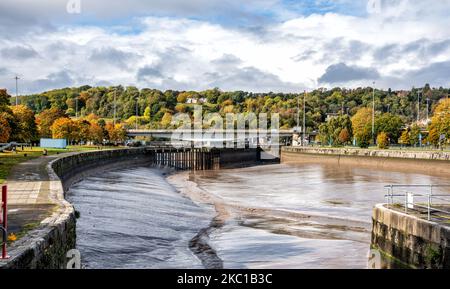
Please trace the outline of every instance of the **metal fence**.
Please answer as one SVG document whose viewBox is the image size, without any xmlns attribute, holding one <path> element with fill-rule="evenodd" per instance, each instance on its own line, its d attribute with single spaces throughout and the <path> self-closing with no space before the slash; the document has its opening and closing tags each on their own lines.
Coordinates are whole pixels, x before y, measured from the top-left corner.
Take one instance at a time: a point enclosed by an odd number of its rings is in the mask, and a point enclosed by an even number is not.
<svg viewBox="0 0 450 289">
<path fill-rule="evenodd" d="M 390 207 L 398 206 L 404 208 L 405 213 L 411 212 L 423 213 L 427 213 L 427 219 L 431 220 L 433 216 L 437 217 L 439 213 L 439 217 L 450 220 L 450 185 L 387 185 L 385 187 L 389 194 L 385 195 L 387 206 Z"/>
</svg>

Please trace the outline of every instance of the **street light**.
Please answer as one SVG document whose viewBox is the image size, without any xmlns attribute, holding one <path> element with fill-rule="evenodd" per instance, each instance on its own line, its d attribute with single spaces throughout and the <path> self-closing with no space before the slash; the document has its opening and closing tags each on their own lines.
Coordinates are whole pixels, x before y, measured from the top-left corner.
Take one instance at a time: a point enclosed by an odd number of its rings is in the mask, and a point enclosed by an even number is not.
<svg viewBox="0 0 450 289">
<path fill-rule="evenodd" d="M 114 91 L 114 101 L 113 108 L 114 106 L 113 113 L 113 124 L 115 127 L 116 121 L 116 100 L 117 88 L 115 88 Z"/>
<path fill-rule="evenodd" d="M 304 91 L 303 108 L 303 120 L 302 133 L 303 131 L 302 140 L 302 146 L 304 146 L 305 142 L 306 125 L 306 90 Z"/>
<path fill-rule="evenodd" d="M 79 97 L 75 98 L 76 104 L 76 117 L 78 120 L 78 98 Z"/>
<path fill-rule="evenodd" d="M 16 107 L 18 104 L 18 96 L 19 98 L 18 93 L 18 80 L 20 79 L 16 74 L 15 78 L 16 88 Z"/>
<path fill-rule="evenodd" d="M 138 100 L 139 96 L 136 96 L 136 104 L 135 111 L 136 109 L 135 123 L 136 131 L 138 128 Z"/>
<path fill-rule="evenodd" d="M 420 120 L 420 94 L 423 92 L 420 90 L 418 90 L 418 95 L 417 110 L 417 122 L 421 121 Z"/>
<path fill-rule="evenodd" d="M 373 83 L 373 92 L 372 97 L 373 95 L 373 99 L 372 122 L 372 140 L 374 141 L 374 145 L 376 143 L 375 138 L 375 80 Z"/>
</svg>

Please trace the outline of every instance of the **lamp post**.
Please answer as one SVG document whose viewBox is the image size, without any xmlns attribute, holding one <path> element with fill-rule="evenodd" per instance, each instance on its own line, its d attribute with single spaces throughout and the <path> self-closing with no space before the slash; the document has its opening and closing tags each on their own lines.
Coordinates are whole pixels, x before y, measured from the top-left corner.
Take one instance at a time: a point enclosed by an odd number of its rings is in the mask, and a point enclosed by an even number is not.
<svg viewBox="0 0 450 289">
<path fill-rule="evenodd" d="M 16 107 L 18 104 L 18 96 L 19 98 L 18 93 L 18 80 L 20 79 L 16 74 L 15 78 L 16 88 L 16 99 L 15 103 L 16 101 Z"/>
<path fill-rule="evenodd" d="M 373 92 L 372 97 L 373 95 L 372 112 L 372 139 L 375 145 L 376 141 L 375 140 L 375 80 L 373 83 Z"/>
<path fill-rule="evenodd" d="M 114 106 L 113 111 L 113 124 L 115 127 L 116 121 L 116 100 L 117 88 L 115 88 L 114 93 L 114 99 L 113 108 Z"/>
<path fill-rule="evenodd" d="M 303 106 L 303 120 L 302 133 L 303 131 L 302 138 L 302 146 L 306 145 L 305 144 L 305 140 L 306 126 L 306 90 L 304 91 Z"/>
<path fill-rule="evenodd" d="M 135 118 L 135 128 L 137 131 L 138 127 L 138 96 L 137 95 L 136 100 L 135 115 L 136 113 Z"/>
<path fill-rule="evenodd" d="M 76 117 L 78 120 L 78 97 L 75 99 L 76 103 Z"/>
<path fill-rule="evenodd" d="M 300 93 L 297 98 L 297 124 L 296 131 L 299 132 L 298 129 L 299 131 L 300 115 Z"/>
<path fill-rule="evenodd" d="M 417 94 L 417 122 L 419 122 L 420 116 L 420 89 Z"/>
</svg>

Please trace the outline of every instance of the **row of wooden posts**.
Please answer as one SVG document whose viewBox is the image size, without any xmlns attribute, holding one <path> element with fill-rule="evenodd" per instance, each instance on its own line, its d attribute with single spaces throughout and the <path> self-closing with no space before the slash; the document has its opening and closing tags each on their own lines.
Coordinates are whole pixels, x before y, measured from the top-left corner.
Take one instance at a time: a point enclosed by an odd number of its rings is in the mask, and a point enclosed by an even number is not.
<svg viewBox="0 0 450 289">
<path fill-rule="evenodd" d="M 147 152 L 149 153 L 152 164 L 159 166 L 165 166 L 174 168 L 178 170 L 215 170 L 220 169 L 220 153 L 218 150 L 196 149 L 151 149 Z"/>
</svg>

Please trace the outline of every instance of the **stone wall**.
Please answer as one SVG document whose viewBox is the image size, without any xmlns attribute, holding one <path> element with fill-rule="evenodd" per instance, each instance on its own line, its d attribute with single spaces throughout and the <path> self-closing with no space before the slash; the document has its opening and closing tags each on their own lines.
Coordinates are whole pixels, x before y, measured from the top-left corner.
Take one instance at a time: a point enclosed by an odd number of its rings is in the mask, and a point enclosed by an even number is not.
<svg viewBox="0 0 450 289">
<path fill-rule="evenodd" d="M 405 264 L 415 268 L 440 268 L 450 269 L 450 228 L 403 213 L 387 208 L 383 205 L 377 205 L 373 211 L 372 246 L 391 258 L 395 261 Z"/>
<path fill-rule="evenodd" d="M 281 163 L 320 163 L 338 165 L 346 165 L 353 166 L 374 168 L 386 170 L 397 170 L 413 172 L 418 172 L 430 174 L 446 175 L 450 174 L 450 153 L 442 152 L 430 152 L 420 151 L 416 152 L 395 150 L 378 150 L 356 149 L 322 148 L 309 148 L 283 147 L 281 155 Z"/>
<path fill-rule="evenodd" d="M 74 207 L 64 199 L 65 189 L 67 188 L 75 181 L 103 166 L 109 169 L 113 168 L 119 165 L 123 166 L 127 164 L 134 165 L 146 162 L 145 149 L 141 148 L 134 149 L 108 150 L 65 155 L 50 162 L 47 166 L 47 170 L 49 177 L 49 197 L 51 201 L 57 205 L 57 209 L 53 212 L 52 216 L 44 220 L 41 224 L 38 229 L 33 230 L 14 244 L 8 253 L 11 257 L 8 261 L 0 263 L 0 268 L 5 269 L 52 269 L 65 268 L 66 264 L 66 253 L 70 250 L 75 248 L 76 242 L 76 221 Z"/>
</svg>

